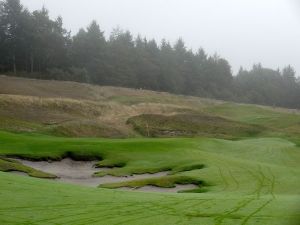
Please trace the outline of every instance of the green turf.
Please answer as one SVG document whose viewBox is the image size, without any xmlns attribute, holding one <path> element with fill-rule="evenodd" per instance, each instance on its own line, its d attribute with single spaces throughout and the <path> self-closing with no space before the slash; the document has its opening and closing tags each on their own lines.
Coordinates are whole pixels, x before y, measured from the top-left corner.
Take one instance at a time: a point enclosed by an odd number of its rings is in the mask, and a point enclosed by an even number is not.
<svg viewBox="0 0 300 225">
<path fill-rule="evenodd" d="M 11 159 L 7 159 L 3 157 L 0 157 L 0 171 L 9 172 L 19 172 L 26 173 L 30 176 L 40 178 L 47 178 L 51 179 L 58 178 L 54 175 L 53 175 L 40 171 L 34 169 L 30 167 L 22 165 L 21 163 L 15 160 Z"/>
<path fill-rule="evenodd" d="M 267 196 L 256 197 L 251 195 L 227 194 L 217 193 L 211 194 L 207 193 L 203 194 L 165 194 L 135 193 L 101 189 L 86 188 L 23 177 L 6 174 L 0 172 L 1 199 L 0 214 L 0 224 L 41 224 L 45 225 L 62 224 L 82 225 L 91 224 L 111 225 L 124 224 L 141 225 L 139 224 L 151 225 L 156 224 L 173 225 L 177 224 L 182 225 L 198 224 L 209 225 L 261 224 L 268 225 L 275 225 L 290 224 L 289 221 L 296 220 L 297 210 L 292 206 L 295 201 L 300 200 L 298 196 L 290 195 L 278 196 L 274 198 Z"/>
<path fill-rule="evenodd" d="M 176 184 L 194 184 L 200 187 L 196 189 L 193 189 L 194 192 L 204 189 L 202 188 L 206 186 L 204 182 L 194 177 L 185 176 L 181 176 L 177 175 L 178 176 L 171 175 L 173 176 L 166 176 L 163 178 L 152 178 L 146 179 L 136 180 L 125 182 L 107 184 L 103 184 L 98 187 L 114 188 L 127 187 L 134 188 L 138 188 L 143 187 L 148 185 L 157 187 L 166 188 L 171 188 L 176 187 Z"/>
<path fill-rule="evenodd" d="M 109 166 L 114 168 L 105 173 L 119 176 L 137 173 L 153 173 L 167 170 L 170 174 L 162 178 L 140 180 L 131 186 L 142 186 L 148 184 L 160 186 L 172 186 L 176 183 L 196 183 L 205 188 L 199 189 L 199 193 L 175 194 L 123 192 L 111 189 L 96 189 L 56 183 L 52 181 L 43 180 L 0 172 L 0 198 L 1 202 L 0 211 L 0 224 L 137 224 L 163 224 L 244 225 L 259 224 L 270 225 L 289 224 L 293 221 L 297 224 L 299 213 L 297 206 L 300 201 L 300 147 L 290 140 L 279 138 L 251 138 L 234 141 L 210 138 L 134 139 L 113 140 L 109 139 L 94 139 L 84 138 L 80 139 L 62 138 L 33 134 L 14 134 L 6 132 L 0 132 L 0 156 L 10 155 L 34 159 L 60 159 L 67 156 L 75 158 L 95 159 L 99 160 L 98 166 Z M 114 184 L 116 186 L 130 186 L 127 182 Z M 114 188 L 113 184 L 107 187 Z"/>
<path fill-rule="evenodd" d="M 224 117 L 225 118 L 249 124 L 263 126 L 269 129 L 269 131 L 272 131 L 272 135 L 277 134 L 288 136 L 295 136 L 299 137 L 300 133 L 300 117 L 299 113 L 287 112 L 288 111 L 283 109 L 279 110 L 273 110 L 269 107 L 265 107 L 252 105 L 239 104 L 229 103 L 225 103 L 220 105 L 206 108 L 205 112 Z"/>
</svg>

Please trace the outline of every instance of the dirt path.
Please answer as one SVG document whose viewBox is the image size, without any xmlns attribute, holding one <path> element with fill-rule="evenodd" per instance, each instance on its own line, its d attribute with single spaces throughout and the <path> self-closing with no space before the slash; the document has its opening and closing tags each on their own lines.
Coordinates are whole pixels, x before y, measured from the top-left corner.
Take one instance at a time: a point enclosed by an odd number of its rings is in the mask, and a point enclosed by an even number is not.
<svg viewBox="0 0 300 225">
<path fill-rule="evenodd" d="M 145 174 L 135 175 L 124 177 L 117 177 L 108 175 L 103 177 L 93 177 L 93 173 L 103 170 L 107 170 L 110 168 L 95 168 L 96 161 L 75 161 L 71 159 L 67 158 L 60 161 L 49 162 L 43 161 L 35 162 L 26 160 L 16 159 L 23 164 L 32 168 L 48 173 L 53 174 L 60 178 L 55 181 L 87 186 L 92 187 L 96 187 L 100 184 L 120 182 L 133 180 L 138 179 L 145 179 L 149 178 L 166 176 L 168 172 L 161 172 L 153 174 Z M 123 188 L 119 188 L 125 190 L 130 190 L 152 192 L 177 192 L 182 190 L 186 190 L 193 189 L 197 187 L 196 185 L 178 185 L 174 188 L 160 188 L 151 186 L 147 186 L 137 189 Z M 16 173 L 19 175 L 26 175 L 28 174 L 22 173 Z"/>
</svg>

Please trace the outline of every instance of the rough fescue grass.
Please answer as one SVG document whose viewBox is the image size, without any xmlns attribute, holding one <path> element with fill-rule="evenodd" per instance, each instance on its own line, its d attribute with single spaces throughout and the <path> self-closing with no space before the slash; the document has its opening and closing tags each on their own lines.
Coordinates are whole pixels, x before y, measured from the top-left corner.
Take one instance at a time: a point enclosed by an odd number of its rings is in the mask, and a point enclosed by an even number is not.
<svg viewBox="0 0 300 225">
<path fill-rule="evenodd" d="M 69 137 L 97 137 L 116 138 L 120 138 L 125 137 L 123 133 L 118 130 L 114 128 L 100 123 L 96 123 L 95 121 L 89 120 L 84 120 L 86 121 L 72 122 L 64 123 L 53 127 L 47 130 L 47 132 L 56 136 Z"/>
<path fill-rule="evenodd" d="M 123 138 L 144 136 L 159 137 L 170 137 L 202 136 L 229 139 L 235 139 L 243 137 L 272 137 L 297 138 L 300 134 L 300 115 L 299 111 L 253 105 L 237 104 L 195 97 L 174 95 L 165 93 L 124 88 L 103 87 L 71 82 L 43 81 L 0 76 L 0 130 L 5 130 L 11 132 L 33 132 L 59 136 L 76 137 L 90 137 Z"/>
<path fill-rule="evenodd" d="M 247 124 L 230 120 L 215 116 L 206 115 L 202 113 L 196 114 L 180 114 L 168 116 L 156 114 L 145 114 L 133 117 L 128 120 L 128 124 L 132 124 L 133 128 L 144 136 L 153 137 L 164 137 L 189 136 L 187 137 L 200 136 L 226 138 L 226 139 L 241 137 L 257 136 L 263 129 L 262 127 Z"/>
<path fill-rule="evenodd" d="M 15 119 L 14 117 L 8 116 L 0 116 L 0 126 L 1 130 L 4 130 L 12 132 L 37 132 L 41 130 L 42 130 L 42 126 L 37 123 L 29 122 L 22 120 Z"/>
</svg>

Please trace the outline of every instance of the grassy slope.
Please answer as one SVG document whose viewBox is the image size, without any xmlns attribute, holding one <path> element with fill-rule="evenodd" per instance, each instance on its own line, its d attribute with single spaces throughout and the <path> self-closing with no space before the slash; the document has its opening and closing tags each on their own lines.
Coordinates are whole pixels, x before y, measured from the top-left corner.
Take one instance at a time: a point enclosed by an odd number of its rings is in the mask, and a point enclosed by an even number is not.
<svg viewBox="0 0 300 225">
<path fill-rule="evenodd" d="M 292 203 L 298 200 L 296 196 L 289 195 L 283 196 L 278 196 L 274 199 L 267 196 L 263 196 L 258 199 L 253 196 L 241 196 L 238 194 L 221 194 L 164 194 L 136 193 L 99 189 L 87 188 L 22 177 L 6 174 L 0 172 L 1 199 L 0 214 L 0 224 L 14 224 L 18 225 L 23 224 L 36 224 L 51 225 L 55 224 L 90 225 L 106 225 L 129 224 L 138 225 L 142 224 L 149 225 L 157 224 L 172 225 L 188 225 L 195 224 L 216 225 L 249 224 L 280 225 L 289 224 L 290 220 L 296 220 L 294 208 L 290 208 Z"/>
<path fill-rule="evenodd" d="M 230 139 L 253 136 L 266 137 L 300 137 L 300 112 L 292 110 L 231 103 L 194 97 L 173 95 L 166 93 L 132 89 L 96 86 L 71 82 L 45 81 L 0 76 L 0 129 L 12 132 L 32 132 L 59 136 L 80 137 L 109 137 L 118 138 L 122 137 L 157 136 L 203 136 Z"/>
<path fill-rule="evenodd" d="M 259 224 L 270 225 L 289 224 L 290 220 L 300 221 L 297 207 L 300 191 L 300 114 L 296 111 L 251 105 L 229 103 L 198 98 L 172 95 L 163 93 L 107 87 L 100 87 L 69 82 L 41 81 L 17 78 L 0 77 L 0 131 L 0 155 L 16 155 L 34 159 L 49 158 L 58 159 L 65 156 L 93 158 L 102 158 L 98 166 L 120 166 L 106 172 L 118 176 L 135 173 L 156 172 L 170 169 L 170 175 L 162 178 L 115 184 L 107 184 L 106 187 L 131 186 L 135 187 L 150 184 L 162 186 L 170 186 L 184 181 L 195 182 L 204 182 L 205 187 L 199 190 L 209 192 L 198 194 L 160 194 L 123 192 L 114 190 L 85 188 L 15 175 L 0 172 L 0 224 L 164 224 L 243 225 Z M 202 118 L 209 115 L 215 128 L 211 129 L 210 123 L 200 132 L 200 136 L 219 137 L 236 140 L 235 141 L 207 138 L 144 139 L 134 132 L 131 126 L 126 123 L 128 119 L 143 114 L 160 114 L 165 122 L 165 117 L 181 118 L 175 123 L 166 123 L 165 131 L 181 129 L 182 118 L 189 118 L 189 114 Z M 50 176 L 0 159 L 0 170 L 18 170 L 28 173 L 32 176 Z M 49 136 L 45 135 L 67 136 L 136 137 L 138 138 L 118 140 L 89 138 L 75 139 Z M 259 132 L 250 139 L 246 129 L 245 136 L 236 131 L 240 128 L 260 128 Z M 202 120 L 197 120 L 201 125 L 193 126 L 193 120 L 187 132 L 201 129 Z M 150 121 L 155 129 L 160 129 L 158 120 L 155 118 Z"/>
<path fill-rule="evenodd" d="M 91 156 L 101 156 L 104 160 L 99 163 L 105 165 L 124 164 L 124 167 L 113 169 L 110 173 L 117 175 L 146 172 L 153 172 L 168 169 L 176 169 L 197 163 L 205 164 L 206 168 L 177 173 L 173 176 L 184 176 L 196 180 L 202 180 L 208 184 L 208 193 L 196 194 L 158 194 L 132 193 L 109 190 L 82 188 L 0 173 L 1 197 L 2 207 L 0 211 L 0 218 L 8 224 L 18 224 L 16 217 L 21 221 L 33 221 L 32 224 L 87 224 L 90 220 L 90 224 L 153 224 L 153 218 L 158 223 L 169 224 L 271 224 L 283 224 L 297 215 L 295 205 L 299 202 L 300 186 L 300 159 L 299 148 L 293 143 L 284 139 L 272 138 L 251 139 L 235 141 L 203 138 L 197 139 L 128 139 L 124 140 L 92 139 L 77 139 L 59 138 L 39 135 L 13 134 L 0 132 L 1 141 L 0 154 L 4 155 L 9 154 L 35 158 L 58 158 L 71 151 L 75 155 L 87 154 Z M 31 211 L 36 210 L 42 212 L 37 215 Z M 128 186 L 128 182 L 119 185 Z M 16 216 L 11 217 L 13 211 Z M 52 210 L 50 215 L 47 210 Z M 139 185 L 146 181 L 140 181 Z"/>
<path fill-rule="evenodd" d="M 281 135 L 287 137 L 299 137 L 300 133 L 300 116 L 298 110 L 292 110 L 251 105 L 229 103 L 225 103 L 220 105 L 212 107 L 208 107 L 204 110 L 208 113 L 211 113 L 215 115 L 249 124 L 256 125 L 264 126 L 269 128 L 270 135 Z"/>
<path fill-rule="evenodd" d="M 178 136 L 197 137 L 197 136 L 216 137 L 226 139 L 232 139 L 241 137 L 258 136 L 265 128 L 257 126 L 231 120 L 225 119 L 221 117 L 209 115 L 205 115 L 204 113 L 190 114 L 192 113 L 187 113 L 183 114 L 180 114 L 168 116 L 156 114 L 145 114 L 130 118 L 127 122 L 132 125 L 134 129 L 145 136 L 154 137 L 174 137 Z"/>
</svg>

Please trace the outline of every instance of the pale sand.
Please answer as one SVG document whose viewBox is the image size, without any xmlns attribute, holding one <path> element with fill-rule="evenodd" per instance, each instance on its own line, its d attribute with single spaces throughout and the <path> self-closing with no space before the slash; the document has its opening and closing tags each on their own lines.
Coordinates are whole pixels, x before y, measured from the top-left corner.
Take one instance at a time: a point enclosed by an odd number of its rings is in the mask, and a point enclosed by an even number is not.
<svg viewBox="0 0 300 225">
<path fill-rule="evenodd" d="M 95 168 L 96 161 L 75 161 L 71 159 L 67 158 L 60 161 L 49 162 L 43 161 L 39 161 L 37 162 L 19 159 L 16 159 L 24 165 L 28 166 L 41 171 L 55 175 L 60 178 L 55 181 L 93 187 L 96 187 L 100 184 L 120 182 L 133 180 L 138 179 L 145 179 L 149 178 L 166 176 L 168 172 L 161 172 L 153 174 L 145 174 L 135 175 L 123 177 L 109 176 L 109 175 L 102 177 L 93 177 L 93 174 L 98 171 L 109 170 L 109 168 Z M 125 190 L 130 190 L 150 192 L 177 192 L 183 190 L 187 190 L 197 188 L 197 185 L 177 185 L 176 188 L 160 188 L 152 186 L 147 186 L 137 189 L 123 188 L 119 188 Z M 22 173 L 14 172 L 20 175 L 27 175 L 26 173 Z"/>
</svg>

